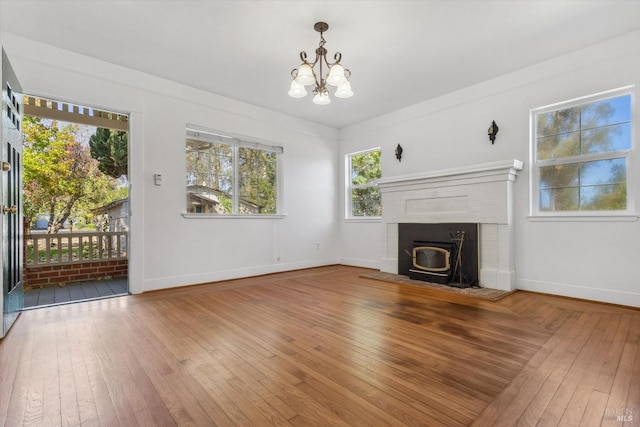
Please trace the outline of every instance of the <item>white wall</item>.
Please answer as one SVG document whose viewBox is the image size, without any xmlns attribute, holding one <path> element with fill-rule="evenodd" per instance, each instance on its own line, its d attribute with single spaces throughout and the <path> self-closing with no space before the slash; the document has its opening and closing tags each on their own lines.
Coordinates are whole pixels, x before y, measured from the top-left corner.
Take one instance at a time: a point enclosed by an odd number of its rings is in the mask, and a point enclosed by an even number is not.
<svg viewBox="0 0 640 427">
<path fill-rule="evenodd" d="M 114 111 L 130 113 L 130 179 L 131 187 L 130 288 L 135 293 L 150 290 L 336 263 L 337 199 L 335 193 L 337 185 L 337 131 L 236 101 L 19 37 L 12 34 L 2 33 L 4 46 L 26 93 Z M 180 214 L 186 211 L 185 166 L 185 123 L 190 123 L 232 133 L 268 140 L 284 147 L 283 177 L 284 219 L 186 219 Z M 163 186 L 154 186 L 154 173 L 163 173 Z"/>
<path fill-rule="evenodd" d="M 635 217 L 633 221 L 532 221 L 529 217 L 529 112 L 534 108 L 633 84 L 637 102 L 640 79 L 640 31 L 459 91 L 341 130 L 339 154 L 341 182 L 344 178 L 344 154 L 377 146 L 383 147 L 383 178 L 510 159 L 524 160 L 525 168 L 518 176 L 515 188 L 515 224 L 517 288 L 635 306 L 640 306 L 640 223 Z M 367 266 L 379 266 L 382 250 L 380 243 L 382 230 L 379 222 L 359 223 L 342 221 L 340 229 L 341 262 Z M 636 151 L 631 159 L 629 181 L 633 187 L 634 207 L 637 213 L 640 197 L 640 157 Z M 487 129 L 494 119 L 500 127 L 494 146 L 488 140 Z M 404 150 L 402 162 L 396 160 L 393 152 L 399 142 Z M 341 185 L 340 216 L 344 210 L 344 189 Z M 634 137 L 637 145 L 640 127 L 636 125 Z M 474 71 L 469 63 L 469 73 Z M 635 119 L 639 120 L 636 108 Z"/>
</svg>

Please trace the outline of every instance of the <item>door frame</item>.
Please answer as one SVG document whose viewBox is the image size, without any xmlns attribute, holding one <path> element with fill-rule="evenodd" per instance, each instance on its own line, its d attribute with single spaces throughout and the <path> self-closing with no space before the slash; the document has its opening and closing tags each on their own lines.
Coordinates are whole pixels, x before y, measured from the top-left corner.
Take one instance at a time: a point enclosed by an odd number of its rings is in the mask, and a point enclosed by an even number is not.
<svg viewBox="0 0 640 427">
<path fill-rule="evenodd" d="M 129 193 L 127 198 L 129 203 L 128 222 L 128 248 L 127 289 L 128 293 L 140 293 L 133 289 L 131 276 L 133 270 L 132 265 L 132 234 L 133 227 L 132 210 L 132 168 L 131 153 L 132 155 L 131 118 L 132 114 L 110 108 L 96 107 L 84 102 L 78 102 L 60 97 L 49 95 L 44 96 L 30 93 L 24 95 L 25 102 L 24 113 L 26 115 L 75 124 L 107 128 L 127 132 L 128 138 L 128 155 L 127 176 Z"/>
</svg>

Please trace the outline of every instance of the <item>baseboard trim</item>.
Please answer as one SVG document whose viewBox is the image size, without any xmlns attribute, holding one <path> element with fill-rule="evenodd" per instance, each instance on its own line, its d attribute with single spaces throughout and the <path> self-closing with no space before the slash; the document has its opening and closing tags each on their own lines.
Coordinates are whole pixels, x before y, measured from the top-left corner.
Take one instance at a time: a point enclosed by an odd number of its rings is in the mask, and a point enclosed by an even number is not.
<svg viewBox="0 0 640 427">
<path fill-rule="evenodd" d="M 278 273 L 338 264 L 336 260 L 325 260 L 323 261 L 303 262 L 276 264 L 237 269 L 223 270 L 212 272 L 166 277 L 159 279 L 144 280 L 143 292 L 177 288 L 188 286 L 214 282 L 266 275 L 274 273 Z"/>
<path fill-rule="evenodd" d="M 561 296 L 575 299 L 606 303 L 628 307 L 636 308 L 640 308 L 640 293 L 625 292 L 615 290 L 571 285 L 559 283 L 538 281 L 523 279 L 517 279 L 517 289 L 520 290 L 557 296 Z"/>
<path fill-rule="evenodd" d="M 337 260 L 339 264 L 343 265 L 359 267 L 374 269 L 376 270 L 380 270 L 380 262 L 376 261 L 361 259 L 345 258 L 341 258 Z"/>
<path fill-rule="evenodd" d="M 342 265 L 380 270 L 380 262 L 359 259 L 343 258 L 342 259 L 311 262 L 301 262 L 271 265 L 198 274 L 184 275 L 144 281 L 144 292 L 177 288 L 208 283 L 266 275 L 276 273 L 328 266 L 337 264 Z M 552 282 L 547 282 L 522 279 L 518 279 L 516 289 L 536 293 L 565 297 L 573 299 L 582 300 L 640 309 L 640 293 L 635 293 L 599 288 L 592 288 Z"/>
</svg>

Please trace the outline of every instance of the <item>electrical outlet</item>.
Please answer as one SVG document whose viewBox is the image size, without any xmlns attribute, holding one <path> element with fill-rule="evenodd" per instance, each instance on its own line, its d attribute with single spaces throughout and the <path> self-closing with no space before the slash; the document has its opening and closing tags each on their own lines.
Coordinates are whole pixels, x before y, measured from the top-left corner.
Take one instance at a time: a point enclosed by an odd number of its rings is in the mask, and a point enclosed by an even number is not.
<svg viewBox="0 0 640 427">
<path fill-rule="evenodd" d="M 320 243 L 318 242 L 316 242 L 316 250 L 319 250 L 320 248 Z"/>
</svg>

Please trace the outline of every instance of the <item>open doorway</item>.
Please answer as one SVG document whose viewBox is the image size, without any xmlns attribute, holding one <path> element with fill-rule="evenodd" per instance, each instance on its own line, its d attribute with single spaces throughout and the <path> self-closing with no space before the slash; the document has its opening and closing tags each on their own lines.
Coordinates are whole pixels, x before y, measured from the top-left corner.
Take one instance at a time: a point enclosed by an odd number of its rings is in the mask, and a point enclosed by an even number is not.
<svg viewBox="0 0 640 427">
<path fill-rule="evenodd" d="M 24 309 L 128 294 L 129 200 L 128 161 L 128 115 L 33 96 L 24 96 L 23 140 L 24 166 Z"/>
</svg>

